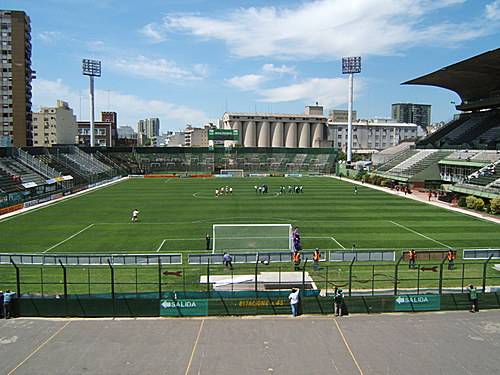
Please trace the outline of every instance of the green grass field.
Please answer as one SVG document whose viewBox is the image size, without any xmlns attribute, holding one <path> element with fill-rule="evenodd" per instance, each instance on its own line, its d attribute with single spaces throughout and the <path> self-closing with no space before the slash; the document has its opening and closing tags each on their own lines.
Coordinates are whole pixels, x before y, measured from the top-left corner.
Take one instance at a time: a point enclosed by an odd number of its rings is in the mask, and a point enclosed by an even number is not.
<svg viewBox="0 0 500 375">
<path fill-rule="evenodd" d="M 420 250 L 446 250 L 450 247 L 458 250 L 457 263 L 461 263 L 461 250 L 473 248 L 498 248 L 500 241 L 498 224 L 362 186 L 358 186 L 358 194 L 354 194 L 354 185 L 346 181 L 328 178 L 211 178 L 129 179 L 92 191 L 9 217 L 0 218 L 2 253 L 44 254 L 110 254 L 205 253 L 205 233 L 212 233 L 212 224 L 289 224 L 300 227 L 303 248 L 310 251 L 318 247 L 323 250 L 350 250 L 354 243 L 357 250 L 376 249 L 401 251 L 413 248 Z M 22 293 L 63 294 L 63 274 L 61 266 L 22 266 L 21 271 Z M 68 266 L 68 293 L 110 293 L 110 270 L 107 266 Z M 149 292 L 158 290 L 158 267 L 136 266 L 117 266 L 114 274 L 115 292 Z M 394 287 L 395 262 L 370 264 L 357 263 L 353 272 L 352 285 L 354 289 L 389 289 Z M 161 270 L 182 271 L 182 277 L 161 277 L 161 290 L 166 291 L 184 290 L 207 291 L 207 285 L 199 283 L 200 276 L 207 274 L 206 266 L 189 266 L 185 255 L 182 265 L 164 265 Z M 462 263 L 453 271 L 445 269 L 443 287 L 462 287 L 469 282 L 481 284 L 484 270 L 482 261 Z M 320 289 L 330 289 L 334 286 L 347 286 L 350 265 L 325 262 L 320 272 L 312 272 L 312 265 L 308 269 Z M 405 263 L 400 265 L 398 276 L 399 288 L 439 287 L 439 273 L 411 271 Z M 1 265 L 0 288 L 16 288 L 15 268 L 11 265 Z M 291 262 L 272 264 L 265 271 L 294 271 Z M 233 275 L 254 274 L 253 265 L 237 265 Z M 233 186 L 233 195 L 214 196 L 215 189 L 226 185 Z M 487 267 L 488 285 L 498 285 L 498 272 Z M 288 185 L 303 185 L 303 194 L 288 194 Z M 269 194 L 255 194 L 254 185 L 269 185 Z M 220 265 L 214 265 L 209 274 L 228 275 L 227 271 Z M 136 208 L 140 210 L 139 222 L 131 223 L 131 213 Z M 280 185 L 286 186 L 286 194 L 279 194 Z M 439 265 L 439 261 L 427 262 L 433 266 Z M 253 252 L 260 250 L 252 247 L 247 250 Z"/>
<path fill-rule="evenodd" d="M 99 254 L 205 252 L 205 233 L 212 233 L 212 224 L 289 224 L 300 227 L 303 248 L 308 251 L 318 247 L 323 250 L 350 249 L 354 243 L 357 249 L 374 249 L 401 250 L 413 248 L 420 250 L 446 250 L 450 247 L 460 250 L 466 248 L 494 248 L 500 245 L 500 232 L 497 224 L 473 217 L 453 212 L 408 199 L 360 186 L 356 195 L 352 183 L 329 178 L 206 178 L 130 179 L 67 199 L 14 216 L 0 219 L 0 228 L 3 253 Z M 233 187 L 233 195 L 214 196 L 215 189 L 228 185 Z M 265 183 L 269 186 L 269 194 L 255 194 L 254 186 Z M 303 185 L 303 194 L 288 194 L 288 185 Z M 131 223 L 131 213 L 134 208 L 140 209 L 139 222 Z M 280 185 L 286 186 L 287 194 L 278 194 Z"/>
</svg>

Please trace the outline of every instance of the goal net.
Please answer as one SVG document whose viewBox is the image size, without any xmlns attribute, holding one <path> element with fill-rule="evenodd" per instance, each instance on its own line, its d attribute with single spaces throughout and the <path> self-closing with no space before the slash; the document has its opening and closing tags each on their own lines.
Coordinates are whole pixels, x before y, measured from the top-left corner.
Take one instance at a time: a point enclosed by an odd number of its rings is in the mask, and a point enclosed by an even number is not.
<svg viewBox="0 0 500 375">
<path fill-rule="evenodd" d="M 290 224 L 213 224 L 213 252 L 233 252 L 237 251 L 241 252 L 250 251 L 290 251 L 292 248 L 292 228 Z"/>
<path fill-rule="evenodd" d="M 235 177 L 244 177 L 244 170 L 240 169 L 221 169 L 220 174 L 221 175 Z"/>
</svg>

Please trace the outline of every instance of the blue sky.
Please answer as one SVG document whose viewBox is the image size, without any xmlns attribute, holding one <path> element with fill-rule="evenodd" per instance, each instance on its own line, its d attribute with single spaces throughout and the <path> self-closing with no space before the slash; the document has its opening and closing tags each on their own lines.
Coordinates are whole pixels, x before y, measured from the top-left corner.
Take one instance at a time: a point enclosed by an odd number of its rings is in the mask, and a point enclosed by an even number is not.
<svg viewBox="0 0 500 375">
<path fill-rule="evenodd" d="M 347 109 L 348 76 L 341 73 L 341 58 L 349 56 L 362 56 L 362 72 L 354 77 L 354 106 L 359 118 L 390 117 L 392 102 L 432 104 L 432 122 L 449 121 L 456 111 L 451 102 L 460 102 L 458 95 L 446 89 L 428 86 L 400 85 L 405 81 L 433 72 L 443 67 L 499 47 L 500 35 L 500 0 L 265 0 L 181 0 L 144 0 L 1 0 L 1 9 L 24 10 L 31 18 L 33 52 L 32 65 L 38 76 L 33 82 L 33 110 L 55 106 L 57 98 L 67 101 L 79 120 L 89 120 L 89 79 L 82 75 L 81 62 L 83 58 L 101 60 L 103 76 L 96 79 L 96 111 L 117 111 L 120 124 L 135 127 L 138 120 L 151 117 L 160 117 L 162 131 L 183 129 L 186 124 L 201 126 L 221 118 L 224 112 L 303 113 L 305 106 L 318 103 L 324 107 L 326 116 L 331 109 Z"/>
</svg>

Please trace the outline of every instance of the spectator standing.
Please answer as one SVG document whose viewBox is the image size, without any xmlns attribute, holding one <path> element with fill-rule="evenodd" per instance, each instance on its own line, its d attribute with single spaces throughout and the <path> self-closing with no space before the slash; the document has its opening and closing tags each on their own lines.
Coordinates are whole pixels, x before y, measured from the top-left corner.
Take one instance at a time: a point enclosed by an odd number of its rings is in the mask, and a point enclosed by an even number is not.
<svg viewBox="0 0 500 375">
<path fill-rule="evenodd" d="M 232 270 L 234 269 L 232 263 L 232 259 L 231 255 L 225 252 L 223 255 L 223 261 L 226 267 L 226 269 Z"/>
<path fill-rule="evenodd" d="M 321 258 L 321 253 L 319 250 L 319 248 L 316 248 L 313 254 L 314 267 L 314 271 L 319 271 L 319 262 Z"/>
<path fill-rule="evenodd" d="M 206 250 L 210 250 L 210 241 L 211 239 L 209 234 L 207 233 L 205 237 L 206 241 Z"/>
<path fill-rule="evenodd" d="M 293 254 L 294 270 L 296 271 L 300 271 L 301 255 L 299 251 L 297 250 L 295 250 Z"/>
<path fill-rule="evenodd" d="M 409 254 L 409 269 L 415 269 L 416 253 L 417 252 L 413 249 L 411 250 L 410 250 L 408 254 Z"/>
<path fill-rule="evenodd" d="M 14 297 L 16 293 L 11 291 L 7 289 L 5 293 L 3 295 L 3 301 L 4 315 L 5 319 L 9 319 L 13 317 L 13 313 L 12 306 L 13 302 L 12 300 Z"/>
<path fill-rule="evenodd" d="M 448 262 L 449 260 L 448 266 L 448 270 L 453 270 L 454 268 L 455 251 L 454 250 L 450 248 L 448 251 Z"/>
<path fill-rule="evenodd" d="M 477 289 L 471 284 L 470 283 L 467 287 L 467 290 L 469 294 L 470 304 L 471 305 L 470 310 L 471 313 L 474 313 L 478 311 L 478 304 Z"/>
<path fill-rule="evenodd" d="M 294 288 L 293 287 L 292 291 L 288 297 L 289 298 L 292 312 L 292 314 L 295 318 L 298 314 L 299 294 L 299 290 Z"/>
<path fill-rule="evenodd" d="M 342 315 L 342 307 L 344 300 L 342 289 L 339 288 L 338 290 L 336 287 L 334 297 L 334 316 L 337 316 L 341 317 Z"/>
</svg>

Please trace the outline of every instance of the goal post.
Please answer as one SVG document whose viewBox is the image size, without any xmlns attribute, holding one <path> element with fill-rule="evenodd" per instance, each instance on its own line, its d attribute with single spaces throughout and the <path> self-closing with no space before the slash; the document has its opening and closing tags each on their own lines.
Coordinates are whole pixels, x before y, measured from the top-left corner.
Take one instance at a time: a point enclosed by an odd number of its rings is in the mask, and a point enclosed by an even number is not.
<svg viewBox="0 0 500 375">
<path fill-rule="evenodd" d="M 291 224 L 213 224 L 213 253 L 218 252 L 237 252 L 260 251 L 290 251 L 292 248 L 292 228 Z"/>
<path fill-rule="evenodd" d="M 220 175 L 235 177 L 244 177 L 244 170 L 242 169 L 221 169 L 220 171 Z"/>
</svg>

